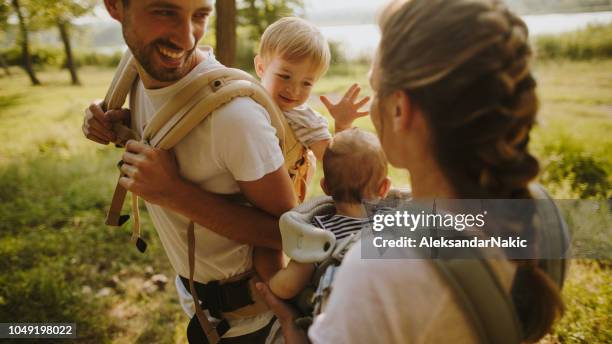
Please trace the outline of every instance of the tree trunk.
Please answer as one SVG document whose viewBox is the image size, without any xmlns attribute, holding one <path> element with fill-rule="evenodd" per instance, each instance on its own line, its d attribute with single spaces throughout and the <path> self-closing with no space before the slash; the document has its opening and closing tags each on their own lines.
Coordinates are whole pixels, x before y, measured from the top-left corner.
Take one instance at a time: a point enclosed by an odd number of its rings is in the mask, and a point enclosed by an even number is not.
<svg viewBox="0 0 612 344">
<path fill-rule="evenodd" d="M 23 66 L 30 78 L 33 85 L 40 85 L 40 82 L 37 78 L 34 72 L 30 53 L 29 46 L 28 30 L 20 7 L 19 0 L 12 0 L 12 4 L 17 14 L 19 22 L 19 27 L 21 35 L 22 56 L 23 60 Z"/>
<path fill-rule="evenodd" d="M 64 45 L 66 58 L 66 67 L 70 73 L 72 85 L 80 85 L 72 52 L 69 34 L 68 29 L 68 23 L 59 19 L 57 23 L 61 38 Z"/>
<path fill-rule="evenodd" d="M 236 0 L 219 0 L 215 2 L 217 16 L 216 21 L 216 55 L 219 61 L 227 67 L 231 67 L 235 65 L 236 49 Z"/>
<path fill-rule="evenodd" d="M 2 55 L 0 53 L 0 64 L 4 70 L 6 75 L 10 77 L 11 75 L 10 70 L 6 61 Z"/>
</svg>

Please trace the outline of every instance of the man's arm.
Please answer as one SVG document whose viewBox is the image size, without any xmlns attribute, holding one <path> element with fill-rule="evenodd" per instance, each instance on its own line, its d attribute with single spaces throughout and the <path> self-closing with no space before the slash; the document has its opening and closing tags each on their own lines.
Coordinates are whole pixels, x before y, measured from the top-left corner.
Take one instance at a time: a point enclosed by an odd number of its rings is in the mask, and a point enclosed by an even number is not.
<svg viewBox="0 0 612 344">
<path fill-rule="evenodd" d="M 217 233 L 235 241 L 256 246 L 281 249 L 281 241 L 277 217 L 297 204 L 287 171 L 283 166 L 255 181 L 239 182 L 240 187 L 247 198 L 255 207 L 251 207 L 233 203 L 218 195 L 205 191 L 197 185 L 183 179 L 178 174 L 176 162 L 169 152 L 151 147 L 135 141 L 128 141 L 123 158 L 122 172 L 126 175 L 120 179 L 120 184 L 124 187 L 147 201 L 172 210 Z"/>
</svg>

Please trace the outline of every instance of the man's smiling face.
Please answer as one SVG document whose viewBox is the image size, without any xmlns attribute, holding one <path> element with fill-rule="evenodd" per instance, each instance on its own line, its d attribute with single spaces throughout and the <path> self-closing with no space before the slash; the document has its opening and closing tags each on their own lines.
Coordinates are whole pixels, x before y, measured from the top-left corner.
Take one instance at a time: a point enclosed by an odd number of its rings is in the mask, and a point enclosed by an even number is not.
<svg viewBox="0 0 612 344">
<path fill-rule="evenodd" d="M 213 8 L 211 0 L 130 0 L 122 9 L 121 19 L 124 39 L 132 52 L 144 69 L 153 79 L 163 82 L 172 82 L 180 79 L 188 73 L 197 63 L 196 50 L 198 43 L 205 34 L 207 22 Z"/>
</svg>

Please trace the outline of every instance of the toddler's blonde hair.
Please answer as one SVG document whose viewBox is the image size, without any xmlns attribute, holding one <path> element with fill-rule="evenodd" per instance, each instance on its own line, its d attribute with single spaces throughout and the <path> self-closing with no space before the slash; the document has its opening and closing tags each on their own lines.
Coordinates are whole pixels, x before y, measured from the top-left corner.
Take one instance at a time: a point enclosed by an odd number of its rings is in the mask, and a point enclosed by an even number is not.
<svg viewBox="0 0 612 344">
<path fill-rule="evenodd" d="M 329 67 L 331 56 L 328 42 L 316 26 L 303 19 L 295 17 L 286 17 L 280 19 L 269 26 L 262 35 L 258 53 L 266 64 L 275 56 L 278 56 L 289 61 L 302 61 L 306 59 L 311 61 L 312 65 L 320 76 L 324 74 Z"/>
</svg>

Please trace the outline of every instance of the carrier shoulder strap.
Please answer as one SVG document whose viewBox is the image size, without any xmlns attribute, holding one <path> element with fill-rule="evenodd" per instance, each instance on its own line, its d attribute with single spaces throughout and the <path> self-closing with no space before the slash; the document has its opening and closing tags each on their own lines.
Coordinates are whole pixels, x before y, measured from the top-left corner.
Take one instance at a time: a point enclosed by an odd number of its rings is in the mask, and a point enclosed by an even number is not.
<svg viewBox="0 0 612 344">
<path fill-rule="evenodd" d="M 536 201 L 536 207 L 539 218 L 540 237 L 538 241 L 538 249 L 542 257 L 560 257 L 551 259 L 540 259 L 539 265 L 557 285 L 561 289 L 565 279 L 568 266 L 568 260 L 570 253 L 570 237 L 569 230 L 558 208 L 546 190 L 540 184 L 534 183 L 529 185 L 529 190 Z"/>
<path fill-rule="evenodd" d="M 487 260 L 478 259 L 479 255 L 474 250 L 474 259 L 437 259 L 433 260 L 436 267 L 451 285 L 461 304 L 473 323 L 482 343 L 520 343 L 522 339 L 522 329 L 511 296 L 504 290 L 495 274 L 492 270 Z M 538 184 L 530 184 L 529 189 L 536 202 L 537 215 L 540 220 L 540 250 L 549 250 L 544 256 L 555 257 L 563 257 L 558 259 L 540 259 L 539 265 L 561 289 L 567 269 L 567 261 L 563 258 L 567 256 L 569 244 L 569 231 L 557 207 L 543 187 Z"/>
<path fill-rule="evenodd" d="M 451 259 L 447 260 L 439 259 L 432 260 L 435 266 L 452 288 L 459 302 L 475 329 L 480 343 L 517 344 L 521 342 L 521 328 L 511 298 L 501 285 L 497 277 L 486 260 L 478 259 L 477 253 L 474 253 L 474 259 Z"/>
</svg>

